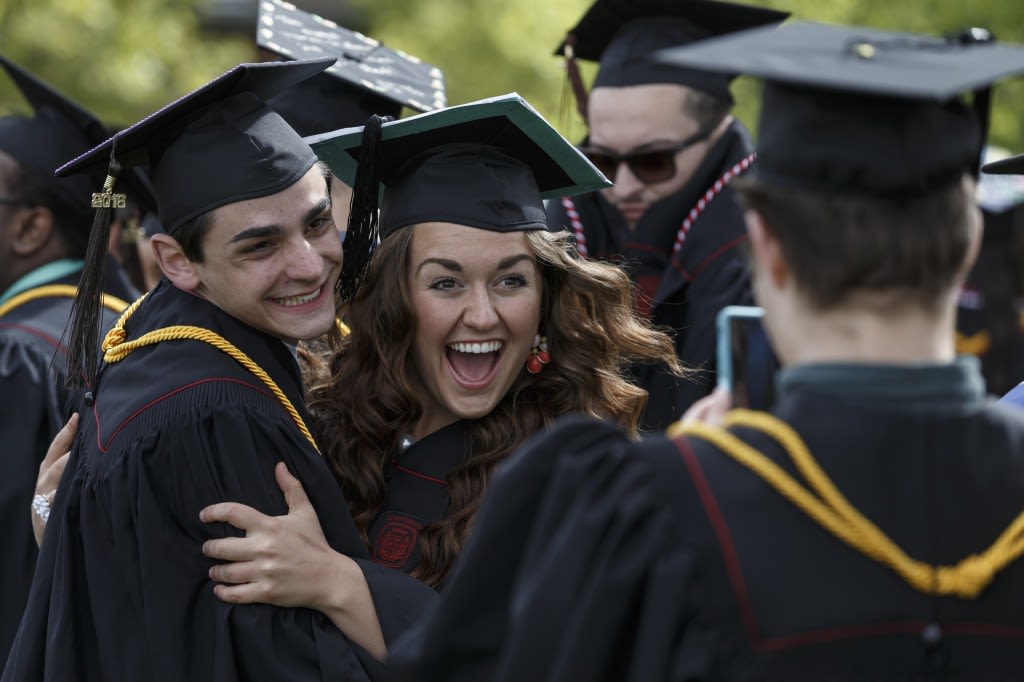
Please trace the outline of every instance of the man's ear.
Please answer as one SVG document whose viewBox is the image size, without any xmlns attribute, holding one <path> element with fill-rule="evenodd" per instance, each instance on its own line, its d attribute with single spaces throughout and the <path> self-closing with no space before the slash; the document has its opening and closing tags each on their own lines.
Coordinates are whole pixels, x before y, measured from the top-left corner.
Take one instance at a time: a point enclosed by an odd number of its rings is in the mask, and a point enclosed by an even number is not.
<svg viewBox="0 0 1024 682">
<path fill-rule="evenodd" d="M 750 244 L 751 255 L 756 270 L 769 280 L 774 287 L 781 288 L 785 286 L 789 280 L 791 273 L 788 264 L 785 259 L 781 245 L 777 237 L 769 228 L 760 213 L 753 210 L 746 210 L 745 217 Z"/>
<path fill-rule="evenodd" d="M 51 243 L 52 239 L 59 239 L 56 230 L 54 216 L 51 210 L 43 206 L 26 206 L 14 211 L 9 221 L 11 238 L 10 247 L 12 252 L 17 256 L 24 258 L 32 257 Z"/>
<path fill-rule="evenodd" d="M 972 206 L 970 210 L 970 221 L 968 227 L 968 247 L 965 253 L 964 260 L 958 273 L 961 281 L 965 280 L 973 267 L 978 257 L 983 239 L 984 229 L 984 216 L 978 206 Z"/>
<path fill-rule="evenodd" d="M 150 240 L 150 244 L 156 261 L 164 275 L 178 288 L 189 291 L 196 289 L 201 282 L 196 268 L 193 262 L 188 259 L 179 243 L 172 237 L 164 233 L 154 234 Z"/>
</svg>

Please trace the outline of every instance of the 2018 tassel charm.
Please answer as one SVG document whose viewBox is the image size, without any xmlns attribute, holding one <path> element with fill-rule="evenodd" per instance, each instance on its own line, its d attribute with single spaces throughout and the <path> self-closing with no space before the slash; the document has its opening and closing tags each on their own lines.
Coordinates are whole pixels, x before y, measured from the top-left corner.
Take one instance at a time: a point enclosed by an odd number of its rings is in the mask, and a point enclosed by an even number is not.
<svg viewBox="0 0 1024 682">
<path fill-rule="evenodd" d="M 532 374 L 539 374 L 543 367 L 550 362 L 550 355 L 548 349 L 547 338 L 537 333 L 526 364 L 528 372 Z"/>
</svg>

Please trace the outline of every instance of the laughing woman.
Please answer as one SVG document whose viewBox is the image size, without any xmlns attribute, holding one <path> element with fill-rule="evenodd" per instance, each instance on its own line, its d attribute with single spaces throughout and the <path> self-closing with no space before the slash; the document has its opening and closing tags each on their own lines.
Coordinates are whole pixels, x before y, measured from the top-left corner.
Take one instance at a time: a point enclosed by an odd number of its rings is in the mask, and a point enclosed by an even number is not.
<svg viewBox="0 0 1024 682">
<path fill-rule="evenodd" d="M 383 184 L 378 246 L 346 313 L 353 333 L 341 341 L 308 394 L 321 445 L 336 475 L 373 560 L 440 589 L 466 539 L 494 468 L 527 438 L 566 413 L 579 412 L 617 421 L 633 434 L 647 395 L 623 374 L 634 362 L 663 362 L 680 373 L 670 339 L 634 316 L 629 278 L 617 267 L 580 258 L 568 232 L 547 232 L 542 196 L 592 190 L 605 181 L 578 153 L 518 97 L 509 96 L 388 123 L 373 118 L 365 131 L 342 131 L 312 140 L 313 146 L 339 178 L 351 178 L 356 158 L 360 160 L 350 225 L 353 235 L 376 231 L 378 184 Z M 287 517 L 268 517 L 237 504 L 225 503 L 204 509 L 205 521 L 226 521 L 246 531 L 246 537 L 209 541 L 203 549 L 209 556 L 230 561 L 211 570 L 220 598 L 236 602 L 266 602 L 319 609 L 357 641 L 376 640 L 370 651 L 381 657 L 392 634 L 414 620 L 418 607 L 411 607 L 404 625 L 346 620 L 344 614 L 366 587 L 353 577 L 353 561 L 328 547 L 296 481 L 279 464 L 278 477 L 292 510 Z"/>
</svg>

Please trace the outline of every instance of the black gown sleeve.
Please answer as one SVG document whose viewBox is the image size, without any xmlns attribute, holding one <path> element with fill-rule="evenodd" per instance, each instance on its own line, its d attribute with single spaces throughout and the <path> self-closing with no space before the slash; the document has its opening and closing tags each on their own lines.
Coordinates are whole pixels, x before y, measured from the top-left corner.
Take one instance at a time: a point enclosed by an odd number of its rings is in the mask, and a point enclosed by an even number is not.
<svg viewBox="0 0 1024 682">
<path fill-rule="evenodd" d="M 215 562 L 201 554 L 204 540 L 241 532 L 226 524 L 203 524 L 198 517 L 201 508 L 219 501 L 239 501 L 272 516 L 286 513 L 287 507 L 272 472 L 277 461 L 283 461 L 302 483 L 319 516 L 325 535 L 335 550 L 357 557 L 366 557 L 344 502 L 324 462 L 315 458 L 290 420 L 250 412 L 242 405 L 208 410 L 146 432 L 127 448 L 76 459 L 75 479 L 67 488 L 60 528 L 48 528 L 44 546 L 54 542 L 52 577 L 45 586 L 36 585 L 18 638 L 26 638 L 25 655 L 9 663 L 4 680 L 50 679 L 238 681 L 245 680 L 373 680 L 364 663 L 369 655 L 346 638 L 325 615 L 308 609 L 229 604 L 215 597 L 208 571 Z M 95 429 L 80 435 L 95 440 Z"/>
<path fill-rule="evenodd" d="M 687 627 L 689 603 L 700 591 L 693 557 L 676 538 L 678 519 L 667 509 L 660 492 L 667 483 L 654 481 L 679 468 L 678 456 L 671 454 L 657 466 L 634 453 L 630 442 L 616 426 L 572 416 L 527 445 L 494 480 L 477 521 L 474 533 L 443 594 L 421 623 L 394 651 L 393 664 L 416 680 L 632 680 L 673 679 L 683 671 L 703 668 L 702 629 Z"/>
<path fill-rule="evenodd" d="M 9 647 L 14 638 L 28 595 L 36 562 L 37 550 L 31 527 L 30 504 L 33 496 L 40 463 L 53 436 L 60 427 L 63 407 L 56 374 L 50 369 L 53 352 L 47 354 L 14 338 L 0 338 L 0 453 L 0 525 L 3 529 L 2 556 L 0 563 L 0 666 L 6 659 Z"/>
</svg>

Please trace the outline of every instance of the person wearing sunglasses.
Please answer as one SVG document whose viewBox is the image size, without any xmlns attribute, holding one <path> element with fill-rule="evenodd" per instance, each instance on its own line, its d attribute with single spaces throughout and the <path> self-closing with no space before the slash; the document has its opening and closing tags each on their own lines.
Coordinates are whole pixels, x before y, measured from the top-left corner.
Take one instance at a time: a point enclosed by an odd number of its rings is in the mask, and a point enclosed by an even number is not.
<svg viewBox="0 0 1024 682">
<path fill-rule="evenodd" d="M 770 341 L 782 364 L 771 412 L 727 408 L 731 394 L 724 391 L 697 404 L 671 433 L 633 442 L 614 425 L 566 417 L 516 453 L 489 483 L 487 495 L 445 592 L 406 642 L 392 651 L 392 665 L 417 682 L 537 682 L 764 681 L 809 682 L 1008 681 L 1022 678 L 1024 622 L 1024 415 L 989 399 L 977 358 L 956 355 L 954 336 L 957 295 L 981 246 L 983 225 L 976 203 L 976 178 L 994 83 L 1024 73 L 1024 45 L 994 44 L 982 28 L 943 38 L 853 26 L 792 22 L 678 48 L 665 59 L 755 77 L 762 81 L 757 166 L 735 183 L 748 226 L 753 287 Z M 1024 157 L 998 167 L 1004 172 L 1024 172 Z"/>
<path fill-rule="evenodd" d="M 753 147 L 745 128 L 731 116 L 730 77 L 655 63 L 653 56 L 660 50 L 751 27 L 782 22 L 786 13 L 713 0 L 695 0 L 670 6 L 656 0 L 597 0 L 566 37 L 559 52 L 566 55 L 568 72 L 590 132 L 580 148 L 615 186 L 580 197 L 558 197 L 547 204 L 549 227 L 574 231 L 579 251 L 587 257 L 617 261 L 626 267 L 634 284 L 637 312 L 674 332 L 677 354 L 684 366 L 709 370 L 682 378 L 668 374 L 659 367 L 636 367 L 634 375 L 651 396 L 642 421 L 644 429 L 662 429 L 679 417 L 688 406 L 711 391 L 714 384 L 715 315 L 724 305 L 749 303 L 749 279 L 736 247 L 745 239 L 742 215 L 728 186 L 732 178 L 745 172 L 753 160 Z M 575 59 L 600 61 L 589 98 L 583 90 Z"/>
</svg>

